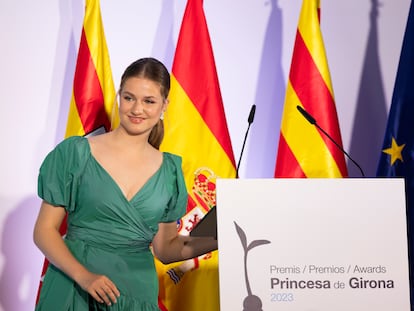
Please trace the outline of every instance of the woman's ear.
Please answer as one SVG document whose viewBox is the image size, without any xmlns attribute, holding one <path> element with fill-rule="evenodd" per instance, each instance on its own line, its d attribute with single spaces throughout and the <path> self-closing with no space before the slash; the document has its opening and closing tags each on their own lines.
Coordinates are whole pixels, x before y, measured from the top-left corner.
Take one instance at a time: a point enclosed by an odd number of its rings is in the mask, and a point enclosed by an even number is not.
<svg viewBox="0 0 414 311">
<path fill-rule="evenodd" d="M 163 111 L 162 109 L 163 113 L 165 112 L 169 104 L 169 99 L 168 98 L 164 100 L 164 101 Z"/>
<path fill-rule="evenodd" d="M 166 110 L 169 103 L 169 100 L 167 99 L 165 99 L 163 105 L 160 117 L 161 120 L 164 120 L 164 114 Z"/>
</svg>

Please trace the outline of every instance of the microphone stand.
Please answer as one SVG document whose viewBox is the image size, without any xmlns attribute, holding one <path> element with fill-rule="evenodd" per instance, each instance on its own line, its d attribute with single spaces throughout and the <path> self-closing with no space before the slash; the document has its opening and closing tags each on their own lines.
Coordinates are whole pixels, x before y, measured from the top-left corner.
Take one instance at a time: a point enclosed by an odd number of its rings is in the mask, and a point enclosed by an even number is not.
<svg viewBox="0 0 414 311">
<path fill-rule="evenodd" d="M 337 143 L 324 129 L 319 126 L 314 118 L 304 109 L 300 106 L 298 105 L 296 106 L 298 110 L 307 120 L 310 124 L 314 125 L 336 145 L 338 149 L 345 154 L 356 166 L 360 171 L 362 176 L 365 177 L 365 175 L 362 169 L 358 163 Z"/>
<path fill-rule="evenodd" d="M 253 122 L 256 108 L 256 107 L 255 103 L 251 108 L 248 119 L 248 127 L 246 132 L 245 135 L 241 151 L 239 159 L 237 166 L 236 173 L 236 178 L 239 178 L 239 169 L 246 142 L 250 127 Z"/>
</svg>

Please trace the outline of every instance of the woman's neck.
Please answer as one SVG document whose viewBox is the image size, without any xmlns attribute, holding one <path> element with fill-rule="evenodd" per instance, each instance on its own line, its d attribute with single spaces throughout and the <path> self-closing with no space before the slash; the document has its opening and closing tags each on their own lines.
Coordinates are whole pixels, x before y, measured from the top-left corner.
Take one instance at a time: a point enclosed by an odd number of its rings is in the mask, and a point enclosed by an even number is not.
<svg viewBox="0 0 414 311">
<path fill-rule="evenodd" d="M 119 148 L 126 149 L 130 149 L 132 148 L 136 150 L 138 149 L 142 151 L 147 150 L 152 147 L 148 141 L 148 135 L 131 135 L 126 132 L 121 126 L 110 132 L 110 139 L 113 145 L 117 146 Z"/>
</svg>

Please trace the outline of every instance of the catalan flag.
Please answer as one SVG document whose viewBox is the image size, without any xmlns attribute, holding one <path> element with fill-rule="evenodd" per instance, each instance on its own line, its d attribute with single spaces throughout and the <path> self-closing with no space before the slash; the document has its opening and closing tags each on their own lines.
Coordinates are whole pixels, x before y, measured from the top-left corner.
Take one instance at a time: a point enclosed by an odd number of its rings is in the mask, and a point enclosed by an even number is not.
<svg viewBox="0 0 414 311">
<path fill-rule="evenodd" d="M 85 13 L 73 84 L 73 90 L 68 117 L 65 137 L 89 134 L 102 126 L 107 132 L 119 125 L 119 117 L 116 102 L 115 90 L 110 65 L 110 61 L 105 38 L 100 9 L 99 0 L 86 0 L 85 7 Z M 45 259 L 42 271 L 42 280 L 48 266 L 48 261 Z M 62 235 L 66 234 L 66 221 L 64 221 L 60 229 Z M 38 300 L 42 284 L 41 280 L 39 287 L 37 298 Z"/>
<path fill-rule="evenodd" d="M 112 75 L 109 56 L 106 43 L 100 10 L 99 0 L 87 0 L 86 3 L 84 20 L 81 37 L 73 85 L 73 92 L 69 110 L 66 133 L 66 137 L 77 135 L 83 135 L 91 132 L 103 125 L 108 132 L 119 124 L 119 119 L 117 106 L 115 102 L 116 96 Z"/>
<path fill-rule="evenodd" d="M 413 128 L 414 120 L 414 16 L 414 2 L 411 2 L 407 23 L 400 56 L 389 115 L 377 172 L 377 177 L 399 177 L 405 179 L 405 188 L 407 211 L 408 241 L 410 272 L 411 292 L 411 296 L 414 297 L 414 132 Z M 412 304 L 414 300 L 412 297 Z"/>
<path fill-rule="evenodd" d="M 204 13 L 202 0 L 188 0 L 182 22 L 172 67 L 170 101 L 164 118 L 165 128 L 165 137 L 160 150 L 171 152 L 182 156 L 185 179 L 189 194 L 189 201 L 186 215 L 180 220 L 179 229 L 181 234 L 188 234 L 199 220 L 216 204 L 215 187 L 216 178 L 236 178 L 235 162 L 228 130 L 210 38 Z M 165 266 L 156 261 L 160 284 L 160 303 L 162 310 L 175 311 L 194 311 L 219 310 L 218 265 L 218 255 L 215 251 L 198 258 Z"/>
<path fill-rule="evenodd" d="M 285 98 L 284 109 L 282 116 L 280 137 L 275 172 L 275 177 L 316 178 L 336 178 L 348 176 L 344 155 L 340 149 L 319 129 L 307 121 L 297 108 L 299 106 L 313 116 L 321 128 L 342 148 L 342 142 L 331 81 L 320 25 L 320 0 L 303 0 L 296 35 Z"/>
</svg>

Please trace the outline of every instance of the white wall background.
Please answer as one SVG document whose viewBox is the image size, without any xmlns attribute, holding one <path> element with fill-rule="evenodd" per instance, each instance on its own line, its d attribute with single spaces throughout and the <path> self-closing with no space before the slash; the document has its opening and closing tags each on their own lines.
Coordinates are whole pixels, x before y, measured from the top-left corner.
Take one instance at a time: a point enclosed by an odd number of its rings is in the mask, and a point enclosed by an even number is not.
<svg viewBox="0 0 414 311">
<path fill-rule="evenodd" d="M 0 179 L 0 311 L 25 311 L 33 309 L 43 258 L 32 242 L 32 229 L 40 202 L 36 195 L 37 171 L 44 157 L 64 135 L 73 75 L 83 18 L 83 0 L 49 0 L 37 1 L 21 0 L 0 0 L 0 93 L 2 101 L 0 119 L 1 146 Z M 300 8 L 302 0 L 204 0 L 204 7 L 214 52 L 227 119 L 236 161 L 239 157 L 247 123 L 247 117 L 252 103 L 257 105 L 256 119 L 251 128 L 240 168 L 240 178 L 273 177 L 284 92 Z M 374 176 L 384 132 L 410 1 L 406 0 L 382 0 L 380 5 L 374 0 L 322 1 L 322 16 L 321 23 L 332 79 L 344 147 L 363 167 L 367 176 Z M 114 79 L 116 86 L 125 67 L 135 59 L 145 56 L 156 56 L 170 68 L 186 0 L 125 0 L 119 1 L 101 0 L 102 15 Z M 359 176 L 358 170 L 349 163 L 350 177 Z"/>
</svg>

